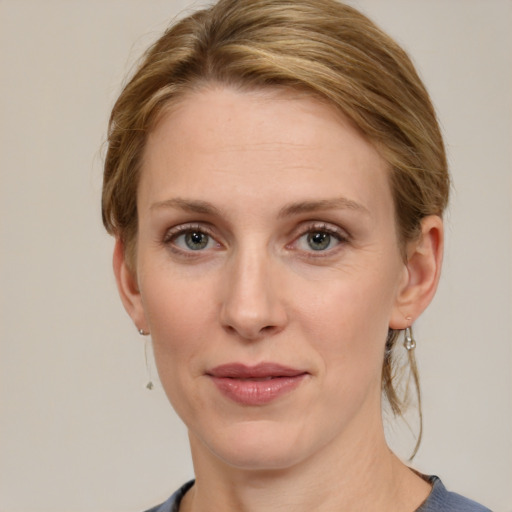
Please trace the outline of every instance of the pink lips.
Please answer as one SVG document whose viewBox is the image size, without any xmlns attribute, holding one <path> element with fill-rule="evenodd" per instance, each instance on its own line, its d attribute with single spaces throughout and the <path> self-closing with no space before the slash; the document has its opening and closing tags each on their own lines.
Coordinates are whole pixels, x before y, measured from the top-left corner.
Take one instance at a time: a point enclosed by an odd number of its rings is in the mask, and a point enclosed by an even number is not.
<svg viewBox="0 0 512 512">
<path fill-rule="evenodd" d="M 297 387 L 308 374 L 302 370 L 295 369 L 272 363 L 262 363 L 255 366 L 248 366 L 238 363 L 232 363 L 216 367 L 206 372 L 217 387 L 225 396 L 238 403 L 246 405 L 264 405 L 285 394 L 290 392 Z"/>
</svg>

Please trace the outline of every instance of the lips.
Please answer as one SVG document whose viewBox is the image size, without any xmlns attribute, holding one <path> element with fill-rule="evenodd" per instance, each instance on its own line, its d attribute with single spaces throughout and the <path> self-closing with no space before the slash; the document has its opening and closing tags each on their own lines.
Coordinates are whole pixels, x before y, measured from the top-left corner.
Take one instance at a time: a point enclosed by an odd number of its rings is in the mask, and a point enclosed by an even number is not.
<svg viewBox="0 0 512 512">
<path fill-rule="evenodd" d="M 308 374 L 303 370 L 288 367 L 273 363 L 262 363 L 255 366 L 248 366 L 238 363 L 231 363 L 218 366 L 208 371 L 207 374 L 220 392 L 226 397 L 237 403 L 245 405 L 263 405 L 271 402 L 282 396 L 291 392 L 301 383 Z"/>
</svg>

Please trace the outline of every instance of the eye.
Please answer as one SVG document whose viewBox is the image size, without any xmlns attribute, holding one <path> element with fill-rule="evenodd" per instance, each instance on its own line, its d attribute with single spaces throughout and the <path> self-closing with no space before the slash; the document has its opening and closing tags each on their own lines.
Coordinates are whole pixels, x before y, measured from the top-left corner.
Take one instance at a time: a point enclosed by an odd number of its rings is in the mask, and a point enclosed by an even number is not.
<svg viewBox="0 0 512 512">
<path fill-rule="evenodd" d="M 202 228 L 191 226 L 180 226 L 171 230 L 165 235 L 164 243 L 175 250 L 186 252 L 194 251 L 195 252 L 202 251 L 219 247 L 219 245 L 213 237 Z"/>
<path fill-rule="evenodd" d="M 294 244 L 296 249 L 306 252 L 313 253 L 329 252 L 334 249 L 342 243 L 347 241 L 347 236 L 338 229 L 325 225 L 320 226 L 313 226 L 297 238 Z"/>
<path fill-rule="evenodd" d="M 190 231 L 176 237 L 175 241 L 176 245 L 192 250 L 196 251 L 201 250 L 207 248 L 211 241 L 209 235 L 205 233 L 197 231 Z"/>
<path fill-rule="evenodd" d="M 332 242 L 332 238 L 330 234 L 325 232 L 315 232 L 309 233 L 306 236 L 307 245 L 314 251 L 321 251 L 325 250 L 329 248 Z"/>
</svg>

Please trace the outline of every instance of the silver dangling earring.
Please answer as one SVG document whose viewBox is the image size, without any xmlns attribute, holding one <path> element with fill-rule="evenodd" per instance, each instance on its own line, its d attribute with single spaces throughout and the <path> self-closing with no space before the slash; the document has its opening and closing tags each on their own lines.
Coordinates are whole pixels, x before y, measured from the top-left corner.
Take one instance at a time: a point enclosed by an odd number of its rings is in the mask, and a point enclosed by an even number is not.
<svg viewBox="0 0 512 512">
<path fill-rule="evenodd" d="M 151 378 L 151 371 L 149 362 L 150 356 L 149 357 L 150 345 L 151 343 L 150 338 L 146 338 L 144 344 L 144 352 L 146 369 L 148 377 L 148 381 L 146 385 L 145 384 L 146 389 L 150 390 L 150 391 L 154 389 L 154 384 Z M 144 336 L 148 336 L 150 333 L 143 330 L 144 329 L 139 329 L 138 331 L 140 335 Z"/>
<path fill-rule="evenodd" d="M 405 348 L 409 351 L 414 350 L 415 346 L 416 348 L 416 343 L 413 337 L 412 328 L 410 326 L 405 329 L 404 334 L 404 340 L 403 344 Z"/>
</svg>

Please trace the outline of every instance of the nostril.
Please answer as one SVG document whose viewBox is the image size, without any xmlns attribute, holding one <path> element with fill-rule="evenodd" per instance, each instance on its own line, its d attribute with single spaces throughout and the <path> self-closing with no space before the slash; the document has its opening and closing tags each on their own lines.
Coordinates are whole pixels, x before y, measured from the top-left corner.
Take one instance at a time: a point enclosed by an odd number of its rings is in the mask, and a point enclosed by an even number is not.
<svg viewBox="0 0 512 512">
<path fill-rule="evenodd" d="M 225 331 L 229 334 L 238 336 L 241 338 L 252 341 L 260 339 L 278 332 L 280 330 L 278 326 L 273 325 L 269 325 L 259 328 L 257 326 L 241 325 L 233 325 L 228 324 L 224 325 Z"/>
</svg>

